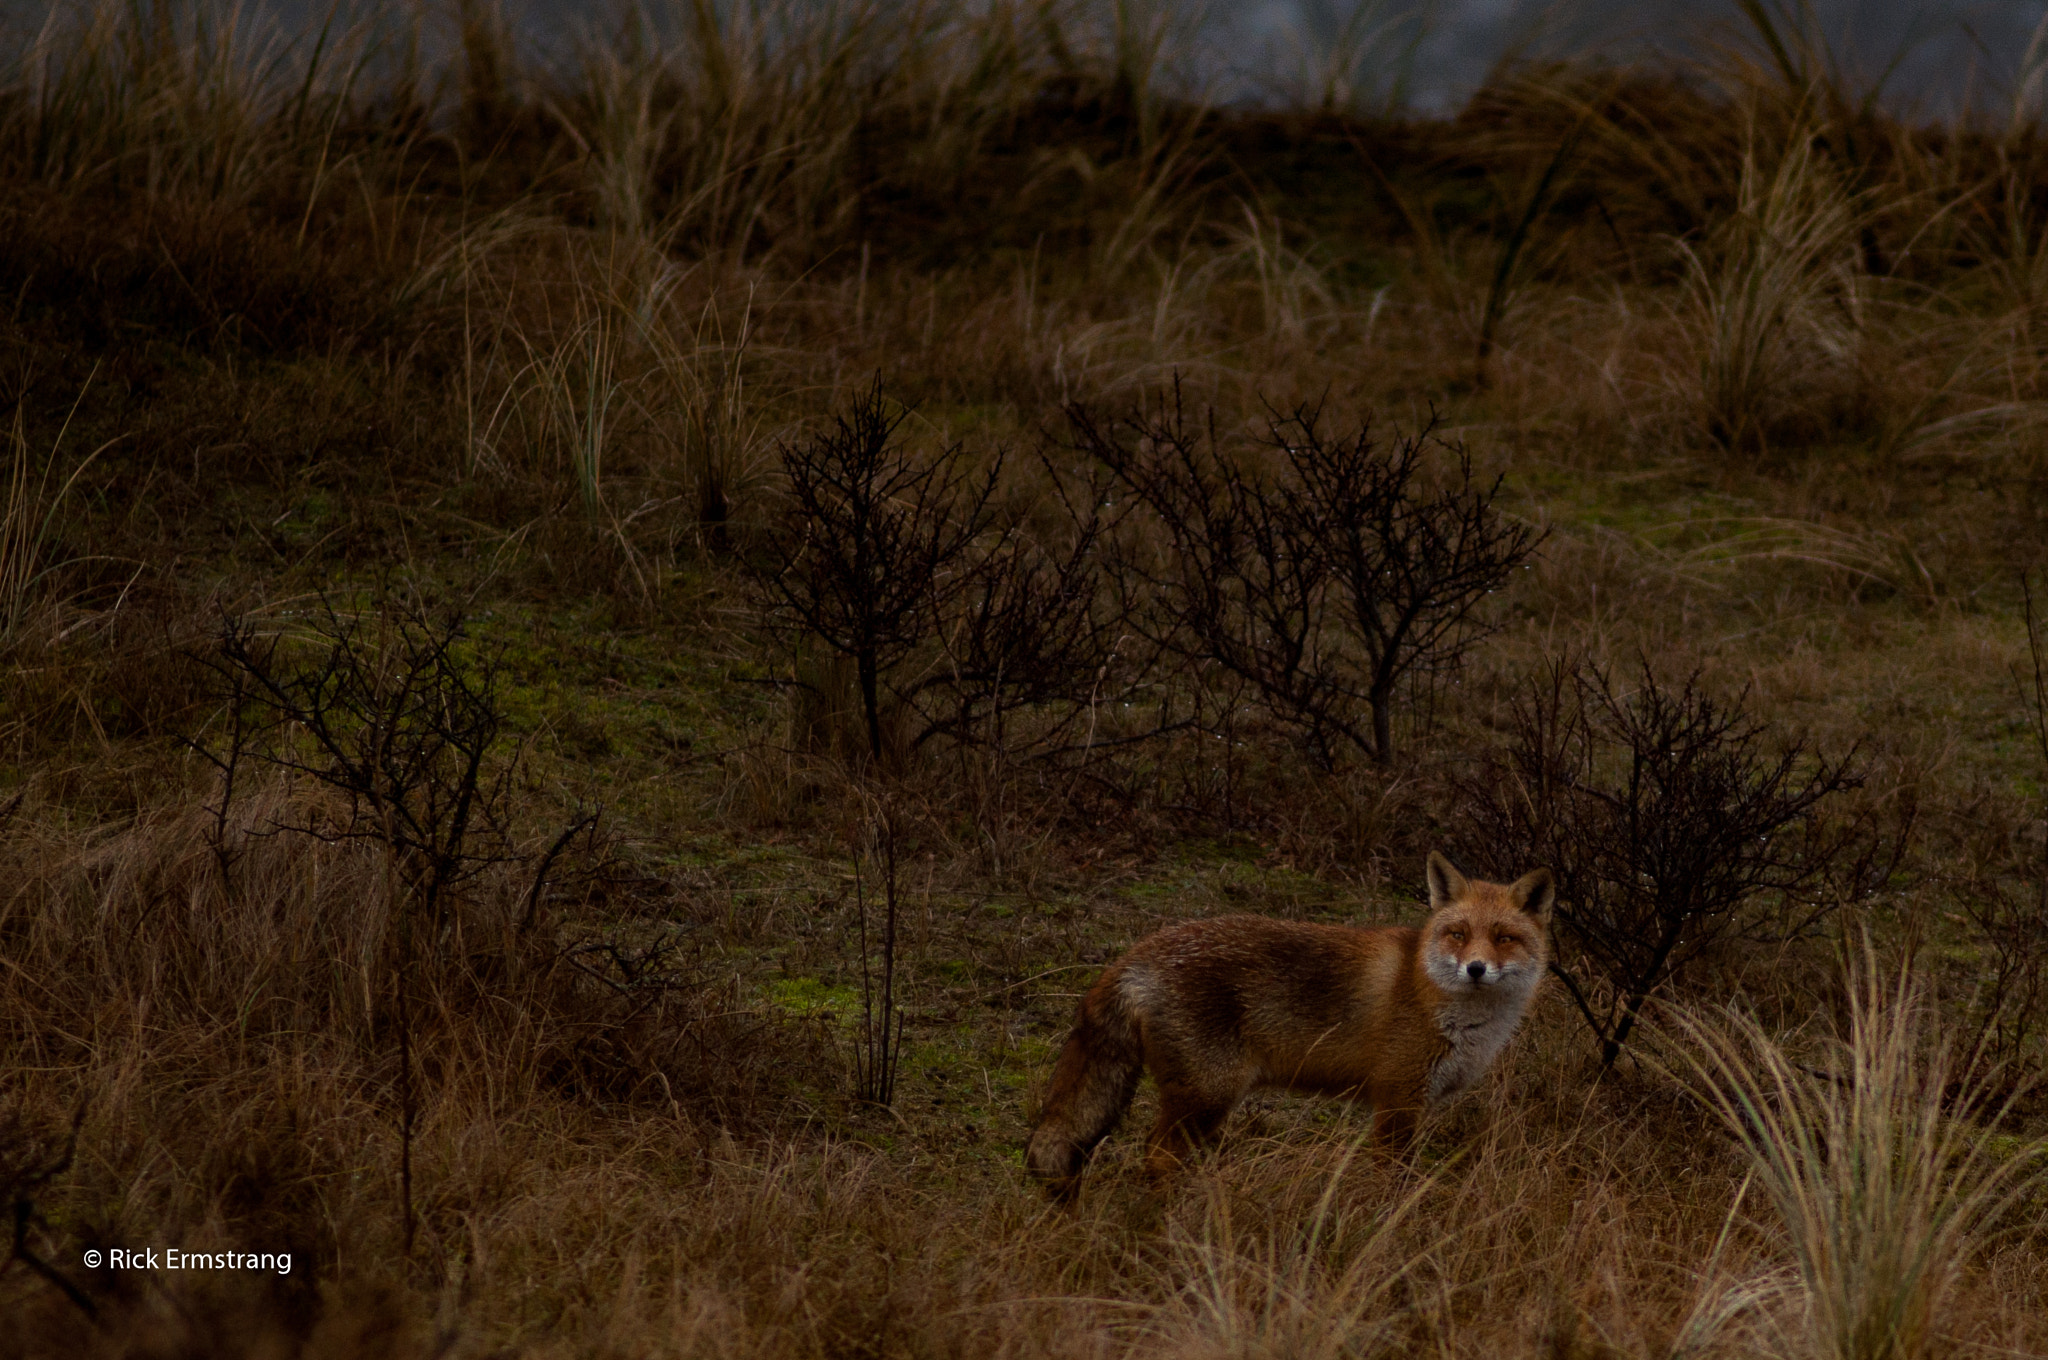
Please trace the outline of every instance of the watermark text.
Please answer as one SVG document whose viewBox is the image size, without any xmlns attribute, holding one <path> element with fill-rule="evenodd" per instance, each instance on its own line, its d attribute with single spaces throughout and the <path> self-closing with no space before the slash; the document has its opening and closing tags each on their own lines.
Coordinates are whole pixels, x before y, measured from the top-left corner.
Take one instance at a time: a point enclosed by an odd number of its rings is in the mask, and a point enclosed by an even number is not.
<svg viewBox="0 0 2048 1360">
<path fill-rule="evenodd" d="M 98 1268 L 102 1265 L 118 1270 L 206 1271 L 268 1271 L 288 1276 L 293 1265 L 290 1253 L 214 1252 L 196 1252 L 175 1248 L 130 1248 L 90 1249 L 84 1252 L 83 1263 L 89 1268 Z"/>
</svg>

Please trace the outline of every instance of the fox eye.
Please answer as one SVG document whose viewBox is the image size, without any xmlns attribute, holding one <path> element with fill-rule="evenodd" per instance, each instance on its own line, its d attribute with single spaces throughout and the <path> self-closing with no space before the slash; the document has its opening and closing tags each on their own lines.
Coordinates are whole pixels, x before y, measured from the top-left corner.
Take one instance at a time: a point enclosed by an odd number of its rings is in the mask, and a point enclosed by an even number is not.
<svg viewBox="0 0 2048 1360">
<path fill-rule="evenodd" d="M 1495 945 L 1502 947 L 1511 947 L 1519 943 L 1518 939 L 1510 934 L 1502 933 L 1495 936 Z"/>
<path fill-rule="evenodd" d="M 1446 932 L 1448 938 L 1452 943 L 1459 944 L 1463 944 L 1467 939 L 1465 930 L 1455 928 Z"/>
</svg>

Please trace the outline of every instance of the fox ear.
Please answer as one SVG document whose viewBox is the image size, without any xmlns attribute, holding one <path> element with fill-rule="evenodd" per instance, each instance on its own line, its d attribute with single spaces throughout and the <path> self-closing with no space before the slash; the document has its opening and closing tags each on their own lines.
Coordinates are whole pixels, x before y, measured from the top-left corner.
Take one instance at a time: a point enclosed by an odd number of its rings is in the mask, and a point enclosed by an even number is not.
<svg viewBox="0 0 2048 1360">
<path fill-rule="evenodd" d="M 1521 910 L 1534 915 L 1547 926 L 1550 920 L 1555 902 L 1555 879 L 1548 868 L 1540 868 L 1529 873 L 1510 886 L 1509 893 Z"/>
<path fill-rule="evenodd" d="M 1439 852 L 1433 850 L 1427 858 L 1426 875 L 1431 911 L 1439 910 L 1465 894 L 1467 887 L 1466 878 Z"/>
</svg>

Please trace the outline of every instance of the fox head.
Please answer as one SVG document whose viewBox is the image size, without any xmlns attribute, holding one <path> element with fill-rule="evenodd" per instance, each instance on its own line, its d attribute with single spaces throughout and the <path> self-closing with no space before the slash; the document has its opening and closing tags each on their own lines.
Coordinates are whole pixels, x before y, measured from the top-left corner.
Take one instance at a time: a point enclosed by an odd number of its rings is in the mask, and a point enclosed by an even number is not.
<svg viewBox="0 0 2048 1360">
<path fill-rule="evenodd" d="M 1432 915 L 1423 934 L 1424 971 L 1438 987 L 1450 994 L 1471 994 L 1498 988 L 1525 995 L 1541 978 L 1550 958 L 1548 932 L 1555 896 L 1553 876 L 1547 868 L 1533 870 L 1509 886 L 1465 878 L 1441 853 L 1431 852 L 1426 866 Z"/>
</svg>

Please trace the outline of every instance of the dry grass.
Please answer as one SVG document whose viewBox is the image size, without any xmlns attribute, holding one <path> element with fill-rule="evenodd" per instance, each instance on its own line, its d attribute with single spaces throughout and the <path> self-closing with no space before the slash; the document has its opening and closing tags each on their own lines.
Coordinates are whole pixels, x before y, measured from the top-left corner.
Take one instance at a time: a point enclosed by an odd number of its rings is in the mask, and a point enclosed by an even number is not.
<svg viewBox="0 0 2048 1360">
<path fill-rule="evenodd" d="M 410 56 L 425 13 L 397 8 L 301 41 L 218 7 L 87 5 L 20 39 L 0 80 L 0 403 L 9 416 L 0 540 L 0 1183 L 21 1233 L 0 1278 L 11 1348 L 30 1355 L 1710 1356 L 2048 1353 L 2048 1246 L 2035 1170 L 2044 1023 L 1986 989 L 2040 971 L 2045 806 L 2020 578 L 2042 566 L 2045 137 L 2028 107 L 1998 126 L 1910 126 L 1861 101 L 1827 53 L 1759 6 L 1753 48 L 1689 70 L 1517 67 L 1438 122 L 1378 105 L 1367 27 L 1315 59 L 1301 109 L 1211 109 L 1175 91 L 1180 38 L 1152 6 L 702 4 L 630 15 L 544 69 L 471 5 L 445 71 Z M 1160 923 L 1215 912 L 1410 920 L 1421 855 L 1469 824 L 1452 791 L 1495 743 L 1526 677 L 1561 655 L 1700 681 L 1831 752 L 1862 744 L 1861 808 L 1910 841 L 1897 874 L 1827 918 L 1914 971 L 1895 991 L 1886 961 L 1845 982 L 1828 938 L 1730 941 L 1652 1003 L 1693 1015 L 1693 1048 L 1601 1074 L 1569 1004 L 1551 995 L 1486 1090 L 1445 1112 L 1401 1164 L 1360 1145 L 1361 1118 L 1328 1102 L 1255 1099 L 1214 1157 L 1160 1189 L 1113 1137 L 1076 1213 L 1049 1211 L 1017 1166 L 1030 1108 L 1078 991 L 1114 953 Z M 1056 559 L 1079 505 L 1119 503 L 1073 449 L 1067 403 L 1124 411 L 1173 382 L 1236 453 L 1297 402 L 1413 434 L 1436 412 L 1504 513 L 1549 535 L 1487 610 L 1485 644 L 1401 691 L 1396 761 L 1317 769 L 1260 696 L 1117 627 L 1107 656 L 972 736 L 933 738 L 894 776 L 904 1060 L 892 1110 L 853 1101 L 871 776 L 846 754 L 848 676 L 769 637 L 759 582 L 792 558 L 777 468 L 879 377 L 910 459 L 959 443 L 971 468 L 1009 451 L 975 561 Z M 499 667 L 509 856 L 463 884 L 442 931 L 409 931 L 404 867 L 378 842 L 311 836 L 334 796 L 244 764 L 232 794 L 186 739 L 222 751 L 238 707 L 204 662 L 224 613 L 276 618 L 421 594 L 461 605 L 471 659 Z M 86 1268 L 88 1247 L 291 1252 L 291 1274 Z M 2011 1080 L 1980 1101 L 1936 1036 L 1994 1031 Z M 1105 574 L 1090 618 L 1122 624 L 1158 601 Z M 905 693 L 967 652 L 951 632 L 905 655 Z"/>
<path fill-rule="evenodd" d="M 376 915 L 337 905 L 379 892 L 375 853 L 323 854 L 275 838 L 238 842 L 234 874 L 261 912 L 220 899 L 200 818 L 75 847 L 17 838 L 11 853 L 41 881 L 9 916 L 10 961 L 55 977 L 58 949 L 85 950 L 61 994 L 15 973 L 6 1012 L 40 1027 L 10 1034 L 21 1111 L 86 1101 L 78 1163 L 37 1212 L 72 1242 L 293 1252 L 291 1277 L 79 1272 L 109 1331 L 96 1331 L 50 1290 L 16 1281 L 39 1350 L 115 1354 L 134 1344 L 181 1349 L 498 1347 L 541 1353 L 949 1354 L 1494 1355 L 1533 1348 L 1628 1354 L 1742 1354 L 1797 1321 L 1789 1292 L 1763 1287 L 1801 1253 L 1748 1214 L 1741 1141 L 1700 1143 L 1695 1111 L 1653 1081 L 1586 1085 L 1571 1019 L 1553 1005 L 1492 1089 L 1449 1112 L 1411 1167 L 1360 1147 L 1361 1124 L 1322 1104 L 1264 1101 L 1216 1156 L 1161 1196 L 1122 1148 L 1078 1215 L 1051 1212 L 1001 1149 L 1021 1123 L 1011 1107 L 987 1130 L 910 1097 L 901 1116 L 858 1115 L 777 1130 L 715 1125 L 706 1098 L 768 1108 L 732 1068 L 700 1094 L 677 1082 L 596 1103 L 575 1067 L 595 1028 L 515 986 L 442 974 L 422 1051 L 429 1077 L 416 1154 L 423 1226 L 410 1263 L 398 1253 L 391 1066 L 375 1031 Z M 2000 1275 L 1945 1275 L 1940 1327 L 1949 1338 L 2039 1345 L 2040 1264 L 2003 1260 Z M 1929 1118 L 1905 1087 L 1886 1086 L 1906 1121 Z M 1762 1146 L 1812 1160 L 1815 1149 L 1791 1137 Z M 1898 1037 L 1889 997 L 1872 1022 Z M 252 820 L 279 810 L 268 794 L 251 800 Z"/>
<path fill-rule="evenodd" d="M 1924 1007 L 1908 972 L 1886 983 L 1867 947 L 1847 979 L 1847 1033 L 1821 1053 L 1822 1069 L 1800 1061 L 1755 1020 L 1738 1014 L 1723 1022 L 1680 1014 L 1679 1027 L 1699 1051 L 1686 1056 L 1709 1104 L 1749 1156 L 1753 1176 L 1785 1227 L 1801 1290 L 1780 1345 L 1833 1360 L 1907 1360 L 1939 1351 L 1949 1295 L 1986 1233 L 2037 1194 L 2044 1172 L 2042 1143 L 1993 1138 L 1983 1126 L 2000 1121 L 1999 1074 L 1981 1068 L 1947 1042 L 1922 1035 Z"/>
</svg>

